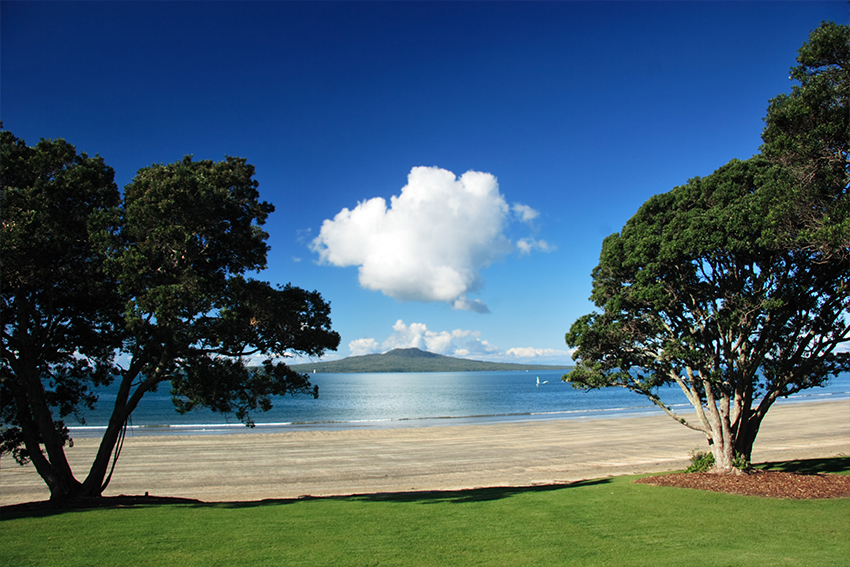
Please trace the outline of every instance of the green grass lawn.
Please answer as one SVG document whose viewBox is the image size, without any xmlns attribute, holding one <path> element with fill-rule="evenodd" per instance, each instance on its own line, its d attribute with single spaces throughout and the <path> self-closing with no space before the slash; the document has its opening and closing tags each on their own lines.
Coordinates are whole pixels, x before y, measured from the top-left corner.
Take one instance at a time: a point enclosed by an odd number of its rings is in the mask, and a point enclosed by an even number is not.
<svg viewBox="0 0 850 567">
<path fill-rule="evenodd" d="M 482 489 L 452 492 L 417 493 L 245 503 L 152 505 L 139 507 L 16 514 L 4 513 L 0 523 L 0 565 L 80 566 L 245 565 L 400 565 L 423 566 L 477 565 L 744 566 L 846 566 L 850 557 L 850 499 L 800 501 L 758 498 L 634 484 L 635 477 L 617 477 L 554 487 Z M 823 461 L 771 465 L 771 470 L 825 470 L 850 474 L 850 457 Z"/>
</svg>

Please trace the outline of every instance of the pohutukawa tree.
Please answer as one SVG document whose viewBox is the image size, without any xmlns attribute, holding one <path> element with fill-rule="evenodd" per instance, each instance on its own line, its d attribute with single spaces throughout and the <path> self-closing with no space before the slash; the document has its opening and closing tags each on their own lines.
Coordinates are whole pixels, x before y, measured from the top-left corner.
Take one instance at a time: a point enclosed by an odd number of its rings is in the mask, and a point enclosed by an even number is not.
<svg viewBox="0 0 850 567">
<path fill-rule="evenodd" d="M 729 163 L 711 175 L 650 198 L 618 233 L 605 238 L 599 264 L 593 271 L 592 300 L 601 311 L 583 316 L 572 325 L 565 341 L 575 348 L 576 369 L 563 378 L 580 389 L 621 386 L 646 396 L 677 421 L 706 435 L 718 471 L 731 471 L 736 453 L 749 462 L 760 425 L 774 401 L 805 389 L 824 385 L 831 376 L 850 369 L 850 354 L 841 346 L 850 341 L 850 226 L 847 213 L 848 83 L 848 27 L 823 24 L 800 51 L 799 66 L 791 74 L 803 83 L 790 96 L 773 99 L 766 122 L 764 156 Z M 694 420 L 686 420 L 660 398 L 664 385 L 678 385 L 697 413 Z"/>
<path fill-rule="evenodd" d="M 763 134 L 762 154 L 775 164 L 781 165 L 789 177 L 789 184 L 783 199 L 771 208 L 771 220 L 775 223 L 776 243 L 790 247 L 817 248 L 826 256 L 847 256 L 850 251 L 850 130 L 850 26 L 825 21 L 799 50 L 798 65 L 791 68 L 790 77 L 800 84 L 793 86 L 791 93 L 779 95 L 770 101 Z"/>
<path fill-rule="evenodd" d="M 340 336 L 331 329 L 330 308 L 319 294 L 288 285 L 280 289 L 245 276 L 266 266 L 267 235 L 261 228 L 273 206 L 259 200 L 253 167 L 238 157 L 219 162 L 184 160 L 167 166 L 155 165 L 141 170 L 120 196 L 111 171 L 100 158 L 77 155 L 74 147 L 61 140 L 43 141 L 31 148 L 7 131 L 0 132 L 2 144 L 2 346 L 0 350 L 0 448 L 22 464 L 31 461 L 50 489 L 52 500 L 99 496 L 109 483 L 129 417 L 145 394 L 168 382 L 177 411 L 185 412 L 199 406 L 234 414 L 251 427 L 255 410 L 270 410 L 273 396 L 300 393 L 318 395 L 306 375 L 293 372 L 280 358 L 292 352 L 317 356 L 338 346 Z M 97 387 L 117 381 L 119 386 L 111 417 L 87 477 L 77 480 L 67 461 L 64 448 L 70 439 L 65 419 L 72 415 L 83 422 L 85 410 L 97 403 Z"/>
</svg>

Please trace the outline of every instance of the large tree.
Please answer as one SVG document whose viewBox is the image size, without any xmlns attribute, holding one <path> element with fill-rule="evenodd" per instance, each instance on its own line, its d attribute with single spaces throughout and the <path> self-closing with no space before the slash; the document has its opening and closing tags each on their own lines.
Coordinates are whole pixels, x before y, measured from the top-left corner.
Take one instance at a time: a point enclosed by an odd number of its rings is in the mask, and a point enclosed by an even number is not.
<svg viewBox="0 0 850 567">
<path fill-rule="evenodd" d="M 74 147 L 61 140 L 45 141 L 31 147 L 4 130 L 0 134 L 0 174 L 2 178 L 2 232 L 0 236 L 0 292 L 3 326 L 0 347 L 0 451 L 13 453 L 18 462 L 30 460 L 51 488 L 62 493 L 72 474 L 63 450 L 69 436 L 63 419 L 93 405 L 96 399 L 90 388 L 110 382 L 114 351 L 121 346 L 121 300 L 115 292 L 116 283 L 106 272 L 106 255 L 98 252 L 106 249 L 117 233 L 120 195 L 113 181 L 113 172 L 100 158 L 77 155 Z"/>
<path fill-rule="evenodd" d="M 2 376 L 2 451 L 12 452 L 21 464 L 30 459 L 56 499 L 99 496 L 108 484 L 129 417 L 144 395 L 168 381 L 177 411 L 186 412 L 198 406 L 235 414 L 248 425 L 253 425 L 253 411 L 270 409 L 273 395 L 316 392 L 305 375 L 292 371 L 280 358 L 289 353 L 319 355 L 338 346 L 340 336 L 331 329 L 330 308 L 320 294 L 289 286 L 278 288 L 246 276 L 265 267 L 268 235 L 260 228 L 274 207 L 259 200 L 253 167 L 238 157 L 219 162 L 185 160 L 142 169 L 125 189 L 122 201 L 112 181 L 112 171 L 99 159 L 76 155 L 74 148 L 63 141 L 43 141 L 32 149 L 7 132 L 2 132 L 3 187 L 2 280 L 3 316 Z M 70 436 L 62 418 L 75 413 L 79 419 L 97 401 L 96 387 L 118 381 L 118 392 L 109 422 L 87 477 L 77 481 L 65 458 L 64 447 Z"/>
<path fill-rule="evenodd" d="M 565 337 L 579 364 L 564 379 L 580 389 L 622 386 L 644 395 L 681 423 L 705 434 L 719 470 L 730 471 L 736 453 L 749 461 L 759 427 L 775 400 L 825 383 L 831 376 L 850 369 L 850 355 L 842 345 L 850 340 L 850 219 L 848 205 L 848 27 L 824 23 L 803 47 L 791 76 L 802 83 L 789 94 L 772 99 L 766 120 L 763 154 L 744 162 L 734 160 L 713 174 L 649 199 L 619 233 L 606 238 L 593 278 L 592 300 L 600 310 L 576 320 Z M 695 420 L 687 421 L 660 398 L 664 387 L 677 384 L 697 412 Z"/>
<path fill-rule="evenodd" d="M 788 172 L 790 180 L 785 199 L 770 211 L 776 230 L 777 244 L 795 247 L 814 247 L 829 255 L 847 256 L 850 252 L 850 131 L 850 26 L 826 22 L 812 32 L 808 41 L 799 50 L 796 66 L 791 68 L 790 78 L 796 82 L 790 93 L 779 95 L 770 101 L 765 121 L 761 151 L 771 162 L 781 165 Z"/>
<path fill-rule="evenodd" d="M 564 378 L 578 388 L 622 386 L 646 396 L 676 420 L 705 434 L 719 469 L 730 470 L 736 452 L 749 460 L 761 422 L 776 399 L 825 383 L 831 375 L 850 369 L 850 354 L 836 350 L 850 339 L 850 264 L 809 249 L 780 250 L 761 242 L 771 232 L 767 212 L 783 188 L 782 172 L 758 157 L 746 162 L 733 161 L 711 175 L 649 199 L 619 233 L 605 238 L 599 264 L 594 270 L 592 299 L 602 312 L 582 316 L 571 327 L 565 341 L 574 348 L 577 367 Z M 696 420 L 686 420 L 661 399 L 664 385 L 678 384 L 696 411 Z"/>
</svg>

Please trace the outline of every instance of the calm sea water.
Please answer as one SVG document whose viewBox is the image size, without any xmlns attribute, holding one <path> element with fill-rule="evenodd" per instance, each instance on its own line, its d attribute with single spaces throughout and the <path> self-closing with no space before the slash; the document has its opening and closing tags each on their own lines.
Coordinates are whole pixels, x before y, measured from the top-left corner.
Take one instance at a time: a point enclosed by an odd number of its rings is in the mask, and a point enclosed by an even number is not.
<svg viewBox="0 0 850 567">
<path fill-rule="evenodd" d="M 588 392 L 578 391 L 561 381 L 561 371 L 531 372 L 503 372 L 333 374 L 313 374 L 310 381 L 319 386 L 319 399 L 306 396 L 276 398 L 271 412 L 254 414 L 256 429 L 248 429 L 233 416 L 226 416 L 206 410 L 196 410 L 180 416 L 173 408 L 167 383 L 146 396 L 132 416 L 131 435 L 177 435 L 291 431 L 307 429 L 346 429 L 368 427 L 413 427 L 559 419 L 614 418 L 662 412 L 643 397 L 622 388 L 611 388 Z M 101 393 L 97 410 L 87 413 L 85 427 L 68 423 L 75 437 L 98 436 L 102 434 L 115 395 L 108 389 Z M 831 379 L 829 386 L 809 390 L 780 403 L 850 398 L 850 373 Z M 686 411 L 690 404 L 676 387 L 662 397 L 671 405 Z"/>
</svg>

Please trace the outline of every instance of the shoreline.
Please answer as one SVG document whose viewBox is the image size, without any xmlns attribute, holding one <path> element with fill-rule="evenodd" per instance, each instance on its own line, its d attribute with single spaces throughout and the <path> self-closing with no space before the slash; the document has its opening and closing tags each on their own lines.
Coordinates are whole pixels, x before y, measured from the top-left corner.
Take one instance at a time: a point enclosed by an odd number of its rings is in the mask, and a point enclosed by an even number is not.
<svg viewBox="0 0 850 567">
<path fill-rule="evenodd" d="M 598 419 L 609 420 L 661 415 L 660 409 L 653 405 L 564 410 L 547 412 L 531 412 L 473 415 L 452 415 L 425 417 L 367 419 L 352 421 L 305 421 L 257 422 L 255 428 L 248 428 L 239 421 L 200 423 L 152 423 L 128 426 L 128 436 L 170 436 L 254 434 L 268 434 L 323 430 L 381 429 L 457 426 L 494 425 L 533 421 L 560 421 Z M 789 404 L 804 404 L 821 402 L 850 400 L 850 392 L 798 395 L 775 402 L 774 407 Z M 100 438 L 106 429 L 106 425 L 73 425 L 69 427 L 72 439 Z M 672 404 L 677 411 L 692 407 L 687 403 Z"/>
<path fill-rule="evenodd" d="M 104 496 L 139 495 L 192 498 L 209 502 L 238 501 L 430 490 L 455 490 L 484 487 L 552 484 L 617 475 L 661 472 L 685 468 L 689 462 L 688 453 L 695 448 L 706 449 L 705 435 L 687 428 L 662 414 L 635 417 L 537 420 L 431 427 L 316 429 L 282 432 L 194 435 L 128 435 L 112 481 Z M 753 462 L 831 457 L 850 454 L 850 399 L 782 404 L 772 407 L 763 423 L 753 453 Z M 21 468 L 7 455 L 0 465 L 0 506 L 48 499 L 49 492 L 31 464 Z M 84 477 L 100 439 L 78 437 L 73 448 L 66 448 L 68 459 L 78 478 Z"/>
</svg>

